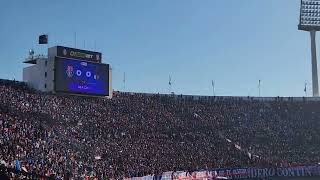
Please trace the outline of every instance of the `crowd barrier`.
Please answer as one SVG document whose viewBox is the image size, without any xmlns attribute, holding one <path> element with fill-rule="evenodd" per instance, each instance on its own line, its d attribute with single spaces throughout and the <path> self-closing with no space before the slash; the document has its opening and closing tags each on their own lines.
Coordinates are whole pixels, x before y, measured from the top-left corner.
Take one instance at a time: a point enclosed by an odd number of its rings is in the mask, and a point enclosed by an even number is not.
<svg viewBox="0 0 320 180">
<path fill-rule="evenodd" d="M 151 175 L 140 177 L 125 178 L 125 180 L 200 180 L 223 179 L 247 179 L 276 178 L 278 179 L 292 177 L 292 178 L 299 177 L 320 177 L 320 165 L 313 165 L 311 166 L 307 166 L 285 167 L 258 168 L 244 168 L 222 169 L 206 170 L 202 171 L 188 172 L 183 171 L 173 172 L 166 172 L 161 175 Z"/>
</svg>

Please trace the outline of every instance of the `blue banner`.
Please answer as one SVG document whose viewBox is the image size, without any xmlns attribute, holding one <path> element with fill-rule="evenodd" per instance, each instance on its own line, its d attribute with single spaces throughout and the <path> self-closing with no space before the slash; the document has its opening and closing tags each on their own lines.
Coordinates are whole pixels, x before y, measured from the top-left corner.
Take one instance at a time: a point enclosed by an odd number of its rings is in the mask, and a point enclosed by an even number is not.
<svg viewBox="0 0 320 180">
<path fill-rule="evenodd" d="M 21 171 L 21 161 L 19 160 L 15 160 L 15 166 L 18 171 Z"/>
</svg>

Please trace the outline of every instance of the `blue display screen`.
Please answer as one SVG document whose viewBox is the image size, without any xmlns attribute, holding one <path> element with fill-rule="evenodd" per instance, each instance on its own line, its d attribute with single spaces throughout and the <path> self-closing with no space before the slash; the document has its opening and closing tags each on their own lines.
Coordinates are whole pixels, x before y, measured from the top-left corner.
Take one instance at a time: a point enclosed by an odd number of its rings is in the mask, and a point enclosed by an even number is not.
<svg viewBox="0 0 320 180">
<path fill-rule="evenodd" d="M 89 62 L 81 60 L 76 60 L 64 58 L 60 58 L 56 57 L 55 62 L 55 92 L 62 92 L 79 94 L 98 95 L 105 96 L 109 95 L 109 65 L 105 64 Z"/>
</svg>

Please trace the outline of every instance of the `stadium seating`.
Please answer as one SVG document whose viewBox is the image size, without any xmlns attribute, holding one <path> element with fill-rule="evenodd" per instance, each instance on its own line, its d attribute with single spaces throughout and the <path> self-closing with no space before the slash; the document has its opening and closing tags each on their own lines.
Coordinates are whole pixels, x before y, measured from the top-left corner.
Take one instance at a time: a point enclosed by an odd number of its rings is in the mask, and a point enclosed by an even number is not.
<svg viewBox="0 0 320 180">
<path fill-rule="evenodd" d="M 208 97 L 203 100 L 185 96 L 115 92 L 113 99 L 57 95 L 41 93 L 28 88 L 24 83 L 14 81 L 0 80 L 0 162 L 4 167 L 13 168 L 19 171 L 48 177 L 53 174 L 57 177 L 83 177 L 90 176 L 102 179 L 113 178 L 119 178 L 157 174 L 168 171 L 178 171 L 182 170 L 190 172 L 203 169 L 245 167 L 288 166 L 320 163 L 320 102 L 304 100 L 299 101 L 275 99 L 266 101 L 258 100 L 244 100 L 236 97 L 231 98 Z M 11 176 L 19 176 L 19 174 L 7 173 Z"/>
</svg>

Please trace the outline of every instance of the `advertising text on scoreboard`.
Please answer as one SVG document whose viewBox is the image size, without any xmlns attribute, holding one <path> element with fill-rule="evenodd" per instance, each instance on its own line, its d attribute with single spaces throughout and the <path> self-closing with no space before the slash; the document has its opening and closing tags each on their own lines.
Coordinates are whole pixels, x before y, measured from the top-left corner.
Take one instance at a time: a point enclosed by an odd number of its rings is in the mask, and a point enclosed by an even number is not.
<svg viewBox="0 0 320 180">
<path fill-rule="evenodd" d="M 102 54 L 98 52 L 84 50 L 72 48 L 60 46 L 57 46 L 57 54 L 55 54 L 59 57 L 63 57 L 75 59 L 79 59 L 83 60 L 90 61 L 98 63 L 101 63 L 102 58 Z"/>
</svg>

